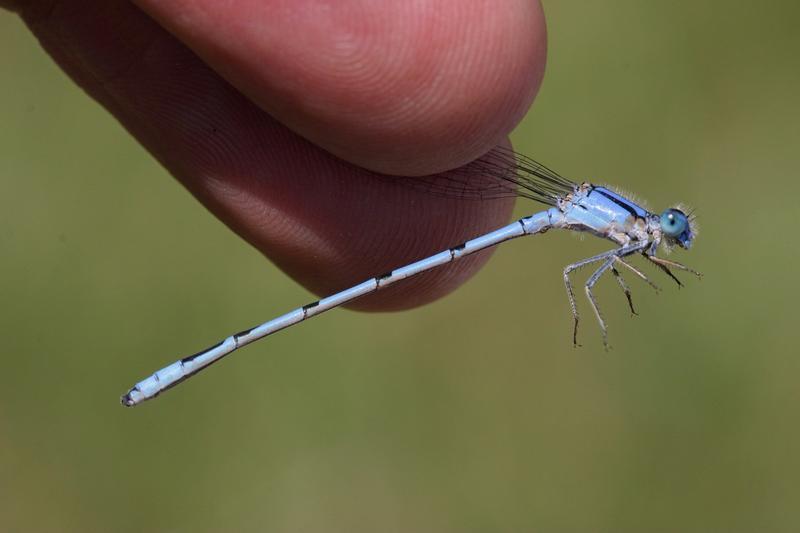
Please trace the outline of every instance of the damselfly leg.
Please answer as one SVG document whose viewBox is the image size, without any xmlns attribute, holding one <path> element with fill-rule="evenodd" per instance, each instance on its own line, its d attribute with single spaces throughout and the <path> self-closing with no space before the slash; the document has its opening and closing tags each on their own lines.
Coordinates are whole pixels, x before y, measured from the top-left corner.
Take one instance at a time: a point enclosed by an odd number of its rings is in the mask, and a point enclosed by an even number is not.
<svg viewBox="0 0 800 533">
<path fill-rule="evenodd" d="M 592 289 L 598 280 L 608 269 L 613 268 L 615 258 L 611 257 L 605 261 L 603 265 L 591 275 L 585 285 L 585 291 L 588 299 L 593 309 L 600 326 L 605 350 L 609 348 L 607 340 L 607 328 L 604 320 L 601 314 L 595 298 L 592 292 Z"/>
<path fill-rule="evenodd" d="M 676 281 L 678 285 L 682 287 L 682 283 L 672 274 L 668 267 L 671 267 L 694 274 L 696 276 L 700 279 L 702 279 L 702 274 L 680 263 L 673 261 L 657 257 L 657 256 L 649 254 L 645 254 L 646 257 L 669 275 L 672 279 Z"/>
<path fill-rule="evenodd" d="M 615 256 L 621 249 L 615 249 L 571 264 L 566 266 L 563 272 L 564 281 L 574 321 L 573 336 L 573 342 L 574 346 L 580 346 L 577 342 L 577 335 L 579 320 L 579 315 L 574 294 L 569 276 L 571 272 L 577 269 L 590 264 Z"/>
<path fill-rule="evenodd" d="M 617 263 L 624 266 L 644 281 L 658 293 L 661 289 L 654 283 L 643 273 L 637 268 L 632 265 L 623 259 L 617 256 Z"/>
<path fill-rule="evenodd" d="M 623 265 L 645 281 L 656 290 L 658 289 L 644 274 L 623 259 L 625 257 L 638 252 L 647 247 L 648 242 L 642 242 L 608 251 L 569 265 L 563 271 L 564 281 L 574 321 L 573 336 L 573 345 L 578 346 L 577 335 L 579 320 L 579 315 L 571 282 L 569 276 L 571 272 L 586 265 L 605 260 L 605 262 L 598 270 L 594 272 L 585 285 L 585 291 L 595 313 L 601 328 L 605 348 L 608 349 L 607 338 L 607 329 L 591 290 L 603 273 L 610 269 L 614 275 L 625 294 L 632 312 L 636 314 L 632 302 L 629 288 L 614 265 L 618 263 Z"/>
<path fill-rule="evenodd" d="M 614 275 L 615 279 L 623 291 L 629 305 L 630 310 L 633 315 L 638 315 L 633 305 L 631 296 L 631 292 L 628 286 L 615 266 L 612 265 L 611 270 L 612 274 Z"/>
</svg>

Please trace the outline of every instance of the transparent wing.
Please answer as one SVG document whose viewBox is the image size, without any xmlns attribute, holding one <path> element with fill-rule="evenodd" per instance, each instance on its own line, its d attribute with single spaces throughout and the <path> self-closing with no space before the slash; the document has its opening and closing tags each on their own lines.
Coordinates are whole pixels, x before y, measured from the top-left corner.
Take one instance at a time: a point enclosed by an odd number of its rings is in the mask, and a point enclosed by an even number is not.
<svg viewBox="0 0 800 533">
<path fill-rule="evenodd" d="M 523 197 L 549 205 L 556 205 L 557 200 L 574 191 L 577 186 L 574 182 L 561 176 L 552 170 L 528 157 L 503 147 L 497 147 L 481 158 L 463 167 L 431 176 L 393 178 L 408 186 L 442 197 L 475 200 L 484 200 L 514 197 Z"/>
</svg>

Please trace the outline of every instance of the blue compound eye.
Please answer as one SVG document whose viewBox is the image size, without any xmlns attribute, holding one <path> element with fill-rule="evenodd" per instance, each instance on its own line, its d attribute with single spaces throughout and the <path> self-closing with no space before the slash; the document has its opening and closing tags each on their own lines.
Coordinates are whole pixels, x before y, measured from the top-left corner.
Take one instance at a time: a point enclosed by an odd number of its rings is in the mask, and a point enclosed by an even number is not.
<svg viewBox="0 0 800 533">
<path fill-rule="evenodd" d="M 675 209 L 667 209 L 662 214 L 660 218 L 660 225 L 663 233 L 669 237 L 676 238 L 688 229 L 689 224 L 687 216 L 679 210 Z"/>
</svg>

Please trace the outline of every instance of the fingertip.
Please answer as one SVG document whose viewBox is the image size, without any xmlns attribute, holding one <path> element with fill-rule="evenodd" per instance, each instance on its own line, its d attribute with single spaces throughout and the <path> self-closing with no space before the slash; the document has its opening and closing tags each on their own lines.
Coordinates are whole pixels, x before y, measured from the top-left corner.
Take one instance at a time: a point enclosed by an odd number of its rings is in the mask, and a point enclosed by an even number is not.
<svg viewBox="0 0 800 533">
<path fill-rule="evenodd" d="M 427 192 L 397 185 L 397 179 L 374 174 L 334 156 L 293 133 L 209 69 L 199 58 L 129 3 L 119 1 L 101 12 L 103 0 L 76 2 L 65 11 L 69 16 L 43 18 L 30 26 L 59 64 L 91 95 L 108 108 L 135 137 L 213 213 L 305 287 L 321 297 L 438 252 L 507 223 L 513 204 L 512 198 L 484 202 L 438 197 Z M 394 286 L 355 303 L 354 307 L 366 310 L 396 310 L 417 306 L 434 300 L 454 290 L 481 268 L 491 252 L 481 252 Z"/>
<path fill-rule="evenodd" d="M 306 139 L 349 162 L 378 172 L 400 175 L 425 175 L 457 167 L 475 159 L 497 144 L 518 124 L 535 96 L 543 76 L 546 53 L 546 32 L 541 4 L 527 0 L 501 0 L 466 3 L 454 0 L 420 4 L 388 1 L 336 3 L 335 9 L 313 0 L 243 0 L 221 3 L 211 0 L 137 0 L 139 4 L 259 106 Z"/>
</svg>

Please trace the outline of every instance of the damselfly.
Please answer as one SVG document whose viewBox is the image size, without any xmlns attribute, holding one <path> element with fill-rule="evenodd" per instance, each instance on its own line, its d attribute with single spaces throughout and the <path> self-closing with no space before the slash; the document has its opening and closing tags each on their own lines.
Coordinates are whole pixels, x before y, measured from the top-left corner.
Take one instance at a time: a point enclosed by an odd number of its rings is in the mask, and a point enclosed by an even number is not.
<svg viewBox="0 0 800 533">
<path fill-rule="evenodd" d="M 626 260 L 639 253 L 663 271 L 680 286 L 670 267 L 701 275 L 682 264 L 655 256 L 659 246 L 689 249 L 697 232 L 693 215 L 678 207 L 668 208 L 660 214 L 652 213 L 611 189 L 587 183 L 574 183 L 535 161 L 504 148 L 497 148 L 481 159 L 461 169 L 424 181 L 425 186 L 431 193 L 462 198 L 489 199 L 514 195 L 531 199 L 550 206 L 547 210 L 520 219 L 506 226 L 410 264 L 376 276 L 352 287 L 289 312 L 258 326 L 230 336 L 214 346 L 171 364 L 138 383 L 120 399 L 124 406 L 133 406 L 158 395 L 243 346 L 331 309 L 410 277 L 514 238 L 542 233 L 551 229 L 565 229 L 587 233 L 613 241 L 614 249 L 569 265 L 562 271 L 573 319 L 573 342 L 576 346 L 579 317 L 569 273 L 589 264 L 600 264 L 584 285 L 586 295 L 600 325 L 604 346 L 608 348 L 606 324 L 600 313 L 592 289 L 603 274 L 610 271 L 625 294 L 631 311 L 635 314 L 629 288 L 621 276 L 620 268 L 624 268 L 658 290 L 645 274 Z"/>
</svg>

